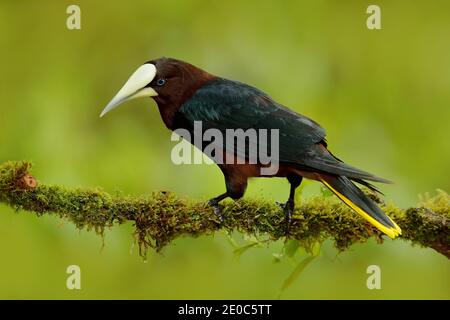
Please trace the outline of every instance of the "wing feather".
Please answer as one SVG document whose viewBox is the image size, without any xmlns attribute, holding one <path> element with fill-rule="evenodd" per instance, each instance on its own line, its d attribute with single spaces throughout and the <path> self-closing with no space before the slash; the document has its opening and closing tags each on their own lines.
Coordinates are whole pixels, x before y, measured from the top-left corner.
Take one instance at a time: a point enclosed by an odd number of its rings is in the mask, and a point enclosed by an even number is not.
<svg viewBox="0 0 450 320">
<path fill-rule="evenodd" d="M 214 128 L 219 130 L 226 136 L 226 129 L 279 129 L 279 162 L 299 167 L 303 170 L 319 171 L 336 175 L 343 175 L 353 179 L 362 179 L 381 182 L 389 181 L 348 165 L 336 158 L 324 148 L 326 132 L 318 123 L 279 104 L 262 91 L 246 84 L 221 78 L 219 78 L 202 87 L 187 101 L 181 107 L 179 111 L 191 128 L 185 128 L 192 131 L 194 121 L 202 121 L 203 130 Z M 242 157 L 248 158 L 248 150 L 236 147 L 232 150 L 226 150 Z M 261 147 L 264 142 L 261 138 L 257 140 L 258 146 L 252 145 L 253 148 Z M 265 146 L 270 152 L 270 144 Z"/>
</svg>

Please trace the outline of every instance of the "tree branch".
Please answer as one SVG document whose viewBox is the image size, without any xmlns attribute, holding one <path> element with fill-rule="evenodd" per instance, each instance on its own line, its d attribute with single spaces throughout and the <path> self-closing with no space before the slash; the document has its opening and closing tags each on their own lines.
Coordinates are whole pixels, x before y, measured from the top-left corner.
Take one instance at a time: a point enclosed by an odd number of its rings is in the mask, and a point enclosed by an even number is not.
<svg viewBox="0 0 450 320">
<path fill-rule="evenodd" d="M 80 229 L 94 230 L 102 236 L 106 227 L 130 221 L 134 222 L 136 239 L 143 256 L 149 247 L 159 251 L 177 237 L 209 235 L 222 228 L 230 231 L 234 230 L 247 234 L 265 236 L 272 240 L 284 238 L 285 234 L 284 216 L 279 207 L 274 204 L 261 200 L 242 200 L 235 202 L 225 202 L 223 212 L 226 220 L 221 224 L 209 206 L 204 203 L 180 198 L 169 192 L 159 192 L 147 197 L 112 196 L 100 189 L 73 189 L 39 183 L 29 172 L 31 165 L 28 161 L 0 163 L 0 201 L 16 209 L 34 212 L 39 216 L 46 214 L 52 214 L 71 221 Z M 294 213 L 289 238 L 298 240 L 304 248 L 309 248 L 316 243 L 332 238 L 337 249 L 343 251 L 355 243 L 364 242 L 373 237 L 382 243 L 382 234 L 333 196 L 328 197 L 315 197 L 301 201 Z M 403 210 L 391 204 L 385 204 L 375 195 L 371 195 L 398 224 L 402 228 L 403 234 L 399 239 L 408 240 L 417 245 L 432 248 L 450 259 L 450 196 L 443 191 L 438 190 L 438 194 L 434 197 L 426 200 L 417 207 Z"/>
</svg>

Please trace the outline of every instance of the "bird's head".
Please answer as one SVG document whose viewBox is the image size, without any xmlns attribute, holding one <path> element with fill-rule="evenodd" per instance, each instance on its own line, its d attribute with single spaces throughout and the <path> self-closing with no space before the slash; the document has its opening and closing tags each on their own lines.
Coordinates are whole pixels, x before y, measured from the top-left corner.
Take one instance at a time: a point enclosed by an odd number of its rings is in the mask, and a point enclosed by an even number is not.
<svg viewBox="0 0 450 320">
<path fill-rule="evenodd" d="M 119 91 L 103 110 L 100 116 L 102 117 L 110 111 L 125 102 L 140 97 L 152 97 L 157 103 L 160 108 L 171 107 L 175 108 L 180 106 L 200 87 L 206 82 L 215 77 L 202 70 L 188 63 L 178 60 L 170 58 L 161 58 L 149 61 L 140 66 L 131 76 Z"/>
</svg>

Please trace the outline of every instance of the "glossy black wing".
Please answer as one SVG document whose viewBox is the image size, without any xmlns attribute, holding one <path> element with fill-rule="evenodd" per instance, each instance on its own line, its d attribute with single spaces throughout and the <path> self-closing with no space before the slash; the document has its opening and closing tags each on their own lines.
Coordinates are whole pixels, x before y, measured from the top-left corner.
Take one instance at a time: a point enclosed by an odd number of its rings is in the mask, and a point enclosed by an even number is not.
<svg viewBox="0 0 450 320">
<path fill-rule="evenodd" d="M 348 165 L 340 161 L 328 152 L 322 145 L 326 135 L 325 131 L 318 123 L 307 117 L 299 114 L 277 103 L 262 91 L 248 85 L 238 82 L 219 78 L 207 84 L 201 88 L 187 101 L 183 104 L 179 111 L 192 131 L 194 121 L 201 121 L 203 129 L 219 129 L 226 138 L 230 137 L 226 129 L 269 129 L 279 129 L 279 162 L 295 166 L 303 170 L 319 171 L 338 175 L 342 175 L 352 178 L 384 182 L 388 181 Z M 244 148 L 240 148 L 235 144 L 232 151 L 224 145 L 226 151 L 247 159 L 249 144 Z M 258 148 L 263 147 L 271 152 L 270 140 L 267 146 L 264 140 L 259 139 L 251 148 Z"/>
<path fill-rule="evenodd" d="M 269 129 L 279 129 L 279 139 L 280 161 L 297 161 L 313 145 L 323 140 L 325 136 L 325 130 L 312 120 L 296 113 L 275 102 L 265 93 L 251 86 L 241 83 L 224 79 L 217 79 L 198 90 L 179 110 L 192 126 L 194 121 L 201 121 L 204 130 L 214 128 L 226 134 L 226 129 Z M 243 156 L 241 150 L 228 150 Z"/>
</svg>

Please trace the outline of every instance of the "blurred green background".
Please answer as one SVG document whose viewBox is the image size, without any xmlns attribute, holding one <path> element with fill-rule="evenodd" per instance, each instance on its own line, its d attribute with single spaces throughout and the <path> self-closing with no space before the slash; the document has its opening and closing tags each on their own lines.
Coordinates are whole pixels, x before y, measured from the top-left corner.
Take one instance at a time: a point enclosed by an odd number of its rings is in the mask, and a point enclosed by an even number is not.
<svg viewBox="0 0 450 320">
<path fill-rule="evenodd" d="M 406 1 L 185 1 L 180 0 L 117 2 L 95 1 L 12 1 L 0 1 L 0 98 L 0 161 L 25 159 L 34 161 L 36 176 L 46 182 L 71 186 L 101 186 L 110 193 L 119 190 L 126 194 L 145 194 L 158 190 L 171 190 L 183 196 L 205 200 L 224 191 L 223 176 L 215 166 L 201 165 L 174 166 L 170 159 L 170 133 L 162 123 L 154 102 L 149 99 L 134 100 L 101 120 L 98 114 L 134 70 L 145 61 L 162 56 L 186 60 L 215 74 L 249 83 L 267 92 L 280 102 L 314 119 L 327 129 L 330 149 L 346 162 L 396 181 L 394 185 L 380 186 L 387 199 L 405 207 L 415 205 L 419 194 L 440 188 L 449 191 L 450 163 L 449 125 L 450 121 L 450 2 Z M 198 239 L 180 238 L 161 254 L 150 253 L 145 263 L 133 246 L 131 223 L 107 231 L 103 250 L 101 238 L 85 231 L 79 232 L 71 224 L 52 217 L 37 218 L 27 213 L 18 213 L 0 204 L 0 298 L 276 298 L 283 282 L 295 266 L 289 259 L 273 264 L 272 254 L 281 251 L 282 242 L 250 250 L 238 261 L 233 258 L 233 248 L 223 234 Z M 318 298 L 450 298 L 450 265 L 447 259 L 431 250 L 411 246 L 407 243 L 387 240 L 382 247 L 372 243 L 355 246 L 340 255 L 327 243 L 321 254 L 280 297 L 289 299 Z M 259 197 L 278 201 L 287 198 L 288 184 L 284 180 L 260 179 L 250 183 L 246 197 Z M 80 265 L 82 274 L 82 290 L 66 290 L 66 267 L 71 264 Z M 381 5 L 382 30 L 368 30 L 366 9 L 369 4 Z M 372 264 L 380 265 L 382 273 L 382 290 L 368 290 L 366 268 Z M 71 3 L 81 6 L 81 30 L 68 30 L 66 9 Z M 317 183 L 308 183 L 303 196 L 310 196 L 320 191 Z"/>
</svg>

